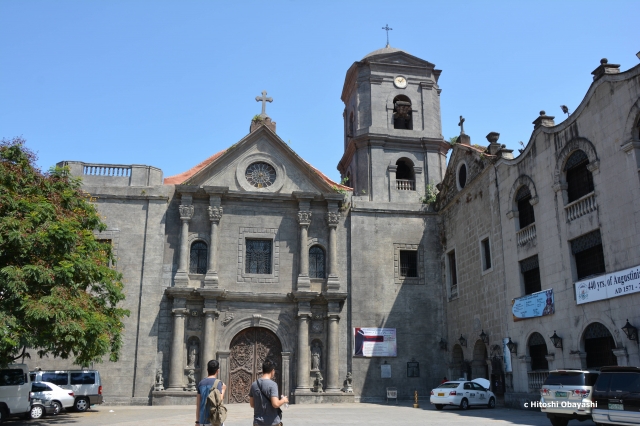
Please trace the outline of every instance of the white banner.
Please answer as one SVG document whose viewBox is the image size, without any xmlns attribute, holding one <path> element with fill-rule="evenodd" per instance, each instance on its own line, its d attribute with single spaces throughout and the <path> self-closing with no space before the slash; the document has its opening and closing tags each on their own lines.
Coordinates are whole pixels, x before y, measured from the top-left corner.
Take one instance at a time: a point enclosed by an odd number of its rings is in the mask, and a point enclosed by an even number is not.
<svg viewBox="0 0 640 426">
<path fill-rule="evenodd" d="M 640 292 L 640 266 L 636 266 L 631 268 L 579 281 L 575 283 L 576 299 L 577 304 L 587 303 L 625 295 Z"/>
<path fill-rule="evenodd" d="M 354 328 L 354 356 L 369 357 L 393 357 L 397 356 L 396 328 Z"/>
</svg>

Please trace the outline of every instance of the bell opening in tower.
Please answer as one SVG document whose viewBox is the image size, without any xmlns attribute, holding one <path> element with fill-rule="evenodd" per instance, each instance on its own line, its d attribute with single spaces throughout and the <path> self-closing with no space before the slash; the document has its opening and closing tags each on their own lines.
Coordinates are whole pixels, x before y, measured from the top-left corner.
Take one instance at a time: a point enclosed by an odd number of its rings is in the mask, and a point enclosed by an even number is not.
<svg viewBox="0 0 640 426">
<path fill-rule="evenodd" d="M 400 95 L 395 97 L 393 102 L 394 106 L 393 112 L 394 124 L 394 129 L 404 129 L 411 130 L 413 129 L 412 122 L 412 107 L 410 99 L 404 95 Z"/>
</svg>

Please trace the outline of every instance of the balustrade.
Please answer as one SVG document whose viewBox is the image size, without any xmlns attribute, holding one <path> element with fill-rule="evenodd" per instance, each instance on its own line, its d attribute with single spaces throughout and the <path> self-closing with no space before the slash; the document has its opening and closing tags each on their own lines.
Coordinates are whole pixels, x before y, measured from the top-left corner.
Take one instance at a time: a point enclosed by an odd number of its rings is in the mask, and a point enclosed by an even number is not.
<svg viewBox="0 0 640 426">
<path fill-rule="evenodd" d="M 534 240 L 536 237 L 536 231 L 535 222 L 529 225 L 516 232 L 517 242 L 517 246 L 523 246 L 527 243 Z"/>
<path fill-rule="evenodd" d="M 598 208 L 594 191 L 573 202 L 566 205 L 565 210 L 567 213 L 567 219 L 569 222 L 589 213 L 594 211 Z"/>
<path fill-rule="evenodd" d="M 415 191 L 415 181 L 413 180 L 400 179 L 396 179 L 396 188 L 397 190 L 408 191 L 408 190 Z"/>
<path fill-rule="evenodd" d="M 530 391 L 539 391 L 544 383 L 549 374 L 549 371 L 531 371 L 527 373 L 528 375 L 528 386 Z"/>
<path fill-rule="evenodd" d="M 84 164 L 83 169 L 83 175 L 97 176 L 120 177 L 129 177 L 131 174 L 131 167 L 125 166 L 102 165 L 100 164 Z"/>
</svg>

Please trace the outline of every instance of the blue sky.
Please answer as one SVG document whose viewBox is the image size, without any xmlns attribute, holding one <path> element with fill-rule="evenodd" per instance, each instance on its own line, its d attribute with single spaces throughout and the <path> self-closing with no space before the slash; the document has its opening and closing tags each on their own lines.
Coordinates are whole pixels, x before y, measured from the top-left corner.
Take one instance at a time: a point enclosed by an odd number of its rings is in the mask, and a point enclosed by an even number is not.
<svg viewBox="0 0 640 426">
<path fill-rule="evenodd" d="M 254 98 L 264 90 L 275 99 L 266 109 L 277 125 L 277 133 L 301 156 L 335 180 L 340 179 L 336 167 L 343 150 L 341 90 L 346 71 L 353 62 L 386 44 L 384 25 L 390 24 L 390 44 L 435 64 L 443 72 L 440 79 L 443 132 L 446 138 L 459 134 L 458 115 L 466 116 L 465 129 L 474 143 L 485 144 L 489 131 L 501 132 L 500 142 L 515 150 L 520 140 L 527 143 L 540 109 L 562 121 L 561 103 L 573 110 L 580 104 L 592 80 L 591 72 L 604 56 L 625 70 L 640 63 L 635 55 L 640 49 L 640 1 L 414 1 L 124 1 L 53 1 L 1 0 L 0 5 L 0 137 L 23 136 L 44 169 L 62 160 L 125 164 L 147 164 L 162 168 L 165 177 L 185 171 L 209 156 L 237 142 L 248 133 L 251 118 L 261 110 Z"/>
</svg>

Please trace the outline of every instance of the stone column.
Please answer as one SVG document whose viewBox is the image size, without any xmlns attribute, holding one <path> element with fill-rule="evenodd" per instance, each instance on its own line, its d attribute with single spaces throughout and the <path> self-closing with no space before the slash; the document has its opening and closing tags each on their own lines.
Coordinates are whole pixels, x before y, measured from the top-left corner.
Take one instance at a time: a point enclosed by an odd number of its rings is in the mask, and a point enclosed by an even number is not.
<svg viewBox="0 0 640 426">
<path fill-rule="evenodd" d="M 338 275 L 337 258 L 337 227 L 340 218 L 340 214 L 337 210 L 337 205 L 336 210 L 327 212 L 327 221 L 329 229 L 329 245 L 328 249 L 329 253 L 328 266 L 328 274 L 327 289 L 328 291 L 339 290 L 340 286 L 340 283 Z"/>
<path fill-rule="evenodd" d="M 173 323 L 170 368 L 170 377 L 168 390 L 182 390 L 184 385 L 184 370 L 185 366 L 184 359 L 184 344 L 185 322 L 185 316 L 188 312 L 187 309 L 181 308 L 172 310 L 174 318 Z"/>
<path fill-rule="evenodd" d="M 187 286 L 189 281 L 188 277 L 189 257 L 188 235 L 189 231 L 189 223 L 194 213 L 194 206 L 190 202 L 190 197 L 188 197 L 189 204 L 184 204 L 179 206 L 180 218 L 182 223 L 180 243 L 179 262 L 178 270 L 175 276 L 174 281 L 176 286 Z M 186 197 L 183 197 L 183 202 Z"/>
<path fill-rule="evenodd" d="M 620 366 L 628 366 L 628 356 L 626 348 L 622 347 L 620 348 L 611 350 L 616 357 L 617 359 L 617 365 Z"/>
<path fill-rule="evenodd" d="M 281 352 L 282 360 L 282 375 L 281 379 L 282 387 L 282 395 L 289 397 L 290 395 L 290 358 L 291 352 Z"/>
<path fill-rule="evenodd" d="M 298 317 L 298 348 L 297 371 L 297 384 L 296 391 L 310 391 L 309 378 L 309 367 L 310 363 L 309 348 L 309 340 L 308 325 L 310 314 L 309 312 L 299 312 Z"/>
<path fill-rule="evenodd" d="M 210 223 L 210 241 L 208 265 L 207 271 L 204 282 L 204 285 L 208 287 L 218 287 L 219 282 L 217 268 L 218 270 L 217 259 L 217 246 L 218 226 L 223 213 L 223 208 L 218 205 L 213 205 L 208 208 Z M 217 203 L 221 202 L 218 198 Z"/>
<path fill-rule="evenodd" d="M 326 369 L 327 373 L 327 383 L 326 390 L 327 392 L 340 390 L 339 376 L 339 336 L 338 323 L 340 316 L 336 313 L 328 313 L 328 345 Z"/>
<path fill-rule="evenodd" d="M 311 220 L 312 213 L 308 210 L 300 210 L 298 213 L 298 220 L 300 227 L 300 240 L 299 261 L 300 269 L 297 284 L 297 289 L 310 289 L 310 281 L 308 273 L 309 269 L 308 256 L 308 230 Z"/>
<path fill-rule="evenodd" d="M 204 325 L 203 330 L 204 334 L 203 339 L 203 350 L 202 354 L 203 358 L 201 361 L 201 372 L 202 378 L 206 378 L 208 375 L 206 366 L 209 361 L 215 359 L 215 352 L 214 348 L 215 344 L 215 320 L 219 313 L 216 309 L 206 308 L 203 309 L 204 319 Z"/>
<path fill-rule="evenodd" d="M 227 384 L 227 391 L 225 391 L 224 402 L 227 403 L 229 402 L 229 397 L 228 397 L 230 389 L 229 382 L 229 361 L 230 351 L 217 351 L 217 357 L 219 362 L 220 368 L 220 372 L 218 378 L 223 381 L 223 383 Z"/>
</svg>

